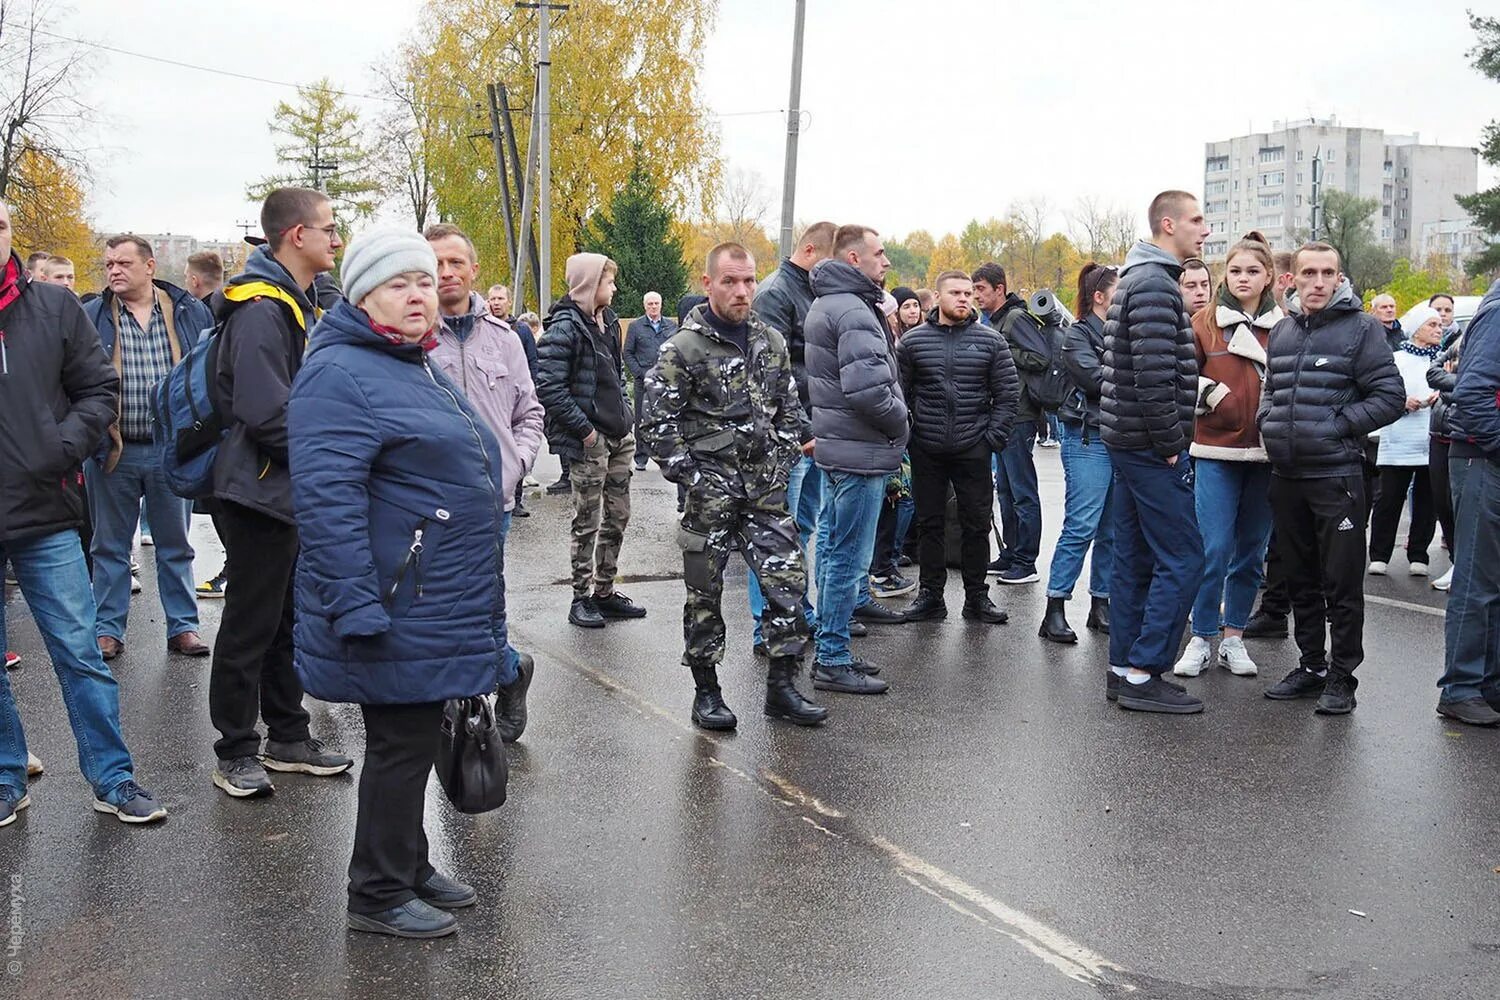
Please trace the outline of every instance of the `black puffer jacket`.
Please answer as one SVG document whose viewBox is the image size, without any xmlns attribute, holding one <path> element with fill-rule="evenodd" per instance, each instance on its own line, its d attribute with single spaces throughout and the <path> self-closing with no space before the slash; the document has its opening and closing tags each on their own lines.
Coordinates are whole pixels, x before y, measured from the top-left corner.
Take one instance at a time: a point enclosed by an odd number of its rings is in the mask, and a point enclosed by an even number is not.
<svg viewBox="0 0 1500 1000">
<path fill-rule="evenodd" d="M 1430 419 L 1429 434 L 1450 441 L 1456 438 L 1463 439 L 1467 436 L 1461 428 L 1452 405 L 1452 393 L 1457 381 L 1456 369 L 1463 340 L 1457 340 L 1439 355 L 1428 369 L 1427 380 L 1429 387 L 1439 393 L 1439 399 L 1433 404 Z M 1452 362 L 1456 370 L 1450 371 L 1446 366 Z"/>
<path fill-rule="evenodd" d="M 782 260 L 781 265 L 760 283 L 754 298 L 753 308 L 761 320 L 785 339 L 801 404 L 810 415 L 811 406 L 806 371 L 804 326 L 808 312 L 815 298 L 809 273 L 788 258 Z"/>
<path fill-rule="evenodd" d="M 615 413 L 630 411 L 623 395 L 622 356 L 616 313 L 606 307 L 603 317 L 605 336 L 601 337 L 592 318 L 587 316 L 568 295 L 564 295 L 553 306 L 544 323 L 544 332 L 538 346 L 538 361 L 535 381 L 537 394 L 546 411 L 544 427 L 549 447 L 555 454 L 579 461 L 584 457 L 583 440 L 593 432 L 602 406 L 611 406 Z M 620 391 L 619 400 L 599 400 L 598 367 L 600 363 L 613 365 Z"/>
<path fill-rule="evenodd" d="M 911 441 L 924 451 L 936 454 L 960 454 L 982 445 L 995 452 L 1004 448 L 1019 406 L 1020 384 L 1011 353 L 1002 336 L 970 315 L 961 325 L 939 325 L 938 310 L 931 311 L 926 322 L 903 335 L 896 348 L 900 383 L 911 414 Z"/>
<path fill-rule="evenodd" d="M 1363 311 L 1346 278 L 1323 310 L 1307 315 L 1292 296 L 1287 298 L 1288 315 L 1270 331 L 1267 348 L 1267 374 L 1256 420 L 1275 474 L 1291 479 L 1329 478 L 1362 472 L 1366 435 L 1398 419 L 1405 411 L 1406 390 L 1379 321 Z"/>
<path fill-rule="evenodd" d="M 1104 328 L 1104 352 L 1101 370 L 1101 438 L 1108 447 L 1124 450 L 1150 451 L 1166 459 L 1186 451 L 1193 437 L 1198 368 L 1194 337 L 1178 284 L 1182 265 L 1173 255 L 1149 242 L 1140 241 L 1128 253 Z"/>
<path fill-rule="evenodd" d="M 120 380 L 76 297 L 62 286 L 28 282 L 20 257 L 13 255 L 0 261 L 0 341 L 4 346 L 4 365 L 0 380 L 0 542 L 14 542 L 81 527 L 84 515 L 81 463 L 97 449 L 115 418 Z"/>
<path fill-rule="evenodd" d="M 1058 412 L 1058 418 L 1066 422 L 1080 424 L 1092 431 L 1100 427 L 1101 374 L 1102 358 L 1104 350 L 1104 322 L 1090 311 L 1080 320 L 1070 325 L 1064 333 L 1063 357 L 1073 387 Z"/>
</svg>

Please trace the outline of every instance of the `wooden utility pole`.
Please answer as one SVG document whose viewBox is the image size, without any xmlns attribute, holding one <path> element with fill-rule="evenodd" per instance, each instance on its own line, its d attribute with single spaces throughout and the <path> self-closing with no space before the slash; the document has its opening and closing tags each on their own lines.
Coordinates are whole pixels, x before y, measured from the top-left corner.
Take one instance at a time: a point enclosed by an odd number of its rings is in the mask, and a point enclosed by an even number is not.
<svg viewBox="0 0 1500 1000">
<path fill-rule="evenodd" d="M 490 127 L 490 135 L 497 173 L 499 179 L 503 225 L 508 259 L 512 261 L 516 259 L 516 238 L 511 207 L 510 186 L 506 166 L 504 151 L 504 141 L 500 125 L 499 103 L 497 99 L 497 85 L 489 82 L 486 86 Z"/>
</svg>

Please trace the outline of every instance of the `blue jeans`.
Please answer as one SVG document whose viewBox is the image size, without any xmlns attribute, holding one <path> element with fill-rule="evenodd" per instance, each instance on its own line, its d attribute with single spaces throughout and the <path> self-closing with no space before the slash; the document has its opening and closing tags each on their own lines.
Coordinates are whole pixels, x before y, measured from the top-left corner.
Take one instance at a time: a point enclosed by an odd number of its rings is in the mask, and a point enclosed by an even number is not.
<svg viewBox="0 0 1500 1000">
<path fill-rule="evenodd" d="M 1036 422 L 1027 420 L 1016 422 L 1005 448 L 997 455 L 996 492 L 1000 507 L 1003 545 L 1001 559 L 1012 567 L 1033 570 L 1040 550 L 1042 523 L 1038 481 L 1033 455 L 1036 437 Z"/>
<path fill-rule="evenodd" d="M 41 537 L 0 543 L 0 563 L 8 558 L 52 660 L 77 746 L 80 770 L 98 798 L 106 799 L 124 782 L 133 778 L 133 765 L 121 731 L 117 683 L 99 653 L 95 629 L 95 611 L 87 567 L 78 533 L 71 530 Z M 27 750 L 23 729 L 6 672 L 0 669 L 0 796 L 16 802 L 26 791 Z M 0 614 L 0 648 L 6 647 L 4 621 Z"/>
<path fill-rule="evenodd" d="M 496 643 L 503 652 L 499 672 L 498 683 L 503 686 L 511 684 L 517 679 L 518 674 L 519 654 L 508 642 L 508 621 L 506 605 L 504 566 L 504 555 L 505 543 L 512 520 L 512 511 L 504 511 L 501 517 L 499 533 L 499 556 L 500 562 L 499 599 L 498 603 L 499 621 L 496 633 Z"/>
<path fill-rule="evenodd" d="M 1218 635 L 1221 628 L 1245 629 L 1263 576 L 1263 567 L 1273 522 L 1269 499 L 1271 472 L 1269 463 L 1229 461 L 1201 458 L 1194 460 L 1195 510 L 1204 547 L 1205 571 L 1192 612 L 1192 634 L 1206 638 Z"/>
<path fill-rule="evenodd" d="M 1158 675 L 1169 669 L 1178 652 L 1188 615 L 1202 579 L 1204 558 L 1195 509 L 1192 460 L 1184 451 L 1173 466 L 1154 452 L 1108 449 L 1115 471 L 1112 500 L 1115 537 L 1111 603 L 1110 665 L 1140 669 Z"/>
<path fill-rule="evenodd" d="M 886 474 L 870 476 L 830 471 L 825 473 L 823 502 L 818 525 L 816 560 L 818 636 L 816 646 L 816 661 L 826 665 L 846 665 L 853 662 L 848 625 L 862 594 L 868 603 L 868 569 L 873 553 L 880 505 L 885 494 Z"/>
<path fill-rule="evenodd" d="M 1500 567 L 1500 463 L 1477 458 L 1449 458 L 1450 485 L 1455 509 L 1455 560 L 1445 623 L 1445 670 L 1439 682 L 1441 702 L 1457 702 L 1487 695 L 1492 704 L 1500 704 Z"/>
<path fill-rule="evenodd" d="M 1047 597 L 1069 599 L 1081 571 L 1084 558 L 1092 544 L 1090 595 L 1099 598 L 1109 598 L 1114 544 L 1114 527 L 1110 511 L 1114 467 L 1096 428 L 1089 432 L 1089 440 L 1085 442 L 1083 424 L 1064 422 L 1060 431 L 1061 458 L 1066 483 L 1064 523 L 1053 555 L 1047 589 Z"/>
<path fill-rule="evenodd" d="M 809 566 L 808 549 L 817 525 L 823 490 L 823 474 L 811 457 L 803 455 L 791 468 L 786 491 L 788 509 L 795 518 L 803 549 L 804 558 Z M 757 644 L 762 643 L 761 620 L 765 607 L 765 600 L 757 578 L 752 569 L 747 581 L 749 607 L 754 621 L 753 641 Z M 804 595 L 803 609 L 810 627 L 814 624 L 815 618 L 811 601 Z"/>
<path fill-rule="evenodd" d="M 129 607 L 131 547 L 144 500 L 153 534 L 158 588 L 166 621 L 168 638 L 199 629 L 197 605 L 191 576 L 194 552 L 188 541 L 189 502 L 173 494 L 166 484 L 155 449 L 151 444 L 127 442 L 115 471 L 106 474 L 93 460 L 85 465 L 94 532 L 92 542 L 94 598 L 98 608 L 97 635 L 124 641 Z"/>
</svg>

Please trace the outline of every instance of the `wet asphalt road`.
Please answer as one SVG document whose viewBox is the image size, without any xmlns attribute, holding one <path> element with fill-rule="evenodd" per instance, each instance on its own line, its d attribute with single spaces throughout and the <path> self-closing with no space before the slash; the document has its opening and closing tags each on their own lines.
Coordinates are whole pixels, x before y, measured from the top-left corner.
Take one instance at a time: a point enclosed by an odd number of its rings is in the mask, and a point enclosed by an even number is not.
<svg viewBox="0 0 1500 1000">
<path fill-rule="evenodd" d="M 727 586 L 731 650 L 721 675 L 741 730 L 709 737 L 687 723 L 691 686 L 679 662 L 681 589 L 671 489 L 654 469 L 635 478 L 636 512 L 622 559 L 623 590 L 651 609 L 647 619 L 588 633 L 567 625 L 566 497 L 537 499 L 512 534 L 508 574 L 515 641 L 537 655 L 531 729 L 513 752 L 509 803 L 483 818 L 457 815 L 431 786 L 427 821 L 436 864 L 480 889 L 458 936 L 431 943 L 393 942 L 343 930 L 343 895 L 355 800 L 353 780 L 277 776 L 278 794 L 265 801 L 230 801 L 213 788 L 206 661 L 167 657 L 149 550 L 123 656 L 114 665 L 139 776 L 173 811 L 164 825 L 134 830 L 90 811 L 56 683 L 22 600 L 8 602 L 11 644 L 27 661 L 11 678 L 33 748 L 49 768 L 32 786 L 33 807 L 0 835 L 0 875 L 9 881 L 7 956 L 0 997 L 805 997 L 1492 998 L 1500 993 L 1500 732 L 1460 729 L 1433 714 L 1442 650 L 1441 595 L 1403 575 L 1372 581 L 1359 709 L 1347 719 L 1314 717 L 1310 703 L 1269 703 L 1260 692 L 1296 662 L 1291 642 L 1251 642 L 1263 677 L 1243 680 L 1218 670 L 1190 683 L 1210 704 L 1203 716 L 1177 718 L 1121 713 L 1102 698 L 1106 639 L 1089 634 L 1067 649 L 1037 639 L 1043 584 L 996 592 L 1013 623 L 989 628 L 957 619 L 962 589 L 950 579 L 950 621 L 876 630 L 856 648 L 881 664 L 893 690 L 881 699 L 823 695 L 834 715 L 822 731 L 770 724 L 758 713 L 763 669 L 750 655 L 742 568 Z M 363 745 L 357 709 L 313 703 L 316 732 L 357 757 Z M 1048 551 L 1058 531 L 1062 490 L 1056 451 L 1040 451 Z M 195 527 L 199 579 L 218 570 L 219 552 L 206 519 Z M 205 604 L 202 631 L 213 641 L 219 606 Z M 1073 601 L 1074 627 L 1081 626 L 1087 597 Z M 544 457 L 539 479 L 555 479 L 555 462 Z"/>
</svg>

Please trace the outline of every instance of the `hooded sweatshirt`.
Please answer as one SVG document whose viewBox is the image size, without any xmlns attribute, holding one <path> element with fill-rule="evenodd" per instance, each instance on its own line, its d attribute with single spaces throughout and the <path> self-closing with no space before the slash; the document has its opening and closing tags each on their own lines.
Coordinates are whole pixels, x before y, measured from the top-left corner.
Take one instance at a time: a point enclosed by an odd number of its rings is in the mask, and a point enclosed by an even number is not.
<svg viewBox="0 0 1500 1000">
<path fill-rule="evenodd" d="M 596 311 L 593 305 L 606 258 L 596 254 L 580 254 L 570 258 L 566 270 L 571 292 L 555 302 L 548 314 L 539 346 L 535 378 L 537 393 L 546 411 L 545 432 L 552 451 L 575 461 L 584 459 L 583 441 L 596 430 L 605 437 L 624 438 L 633 427 L 633 415 L 623 393 L 622 352 L 615 313 L 607 307 Z"/>
</svg>

